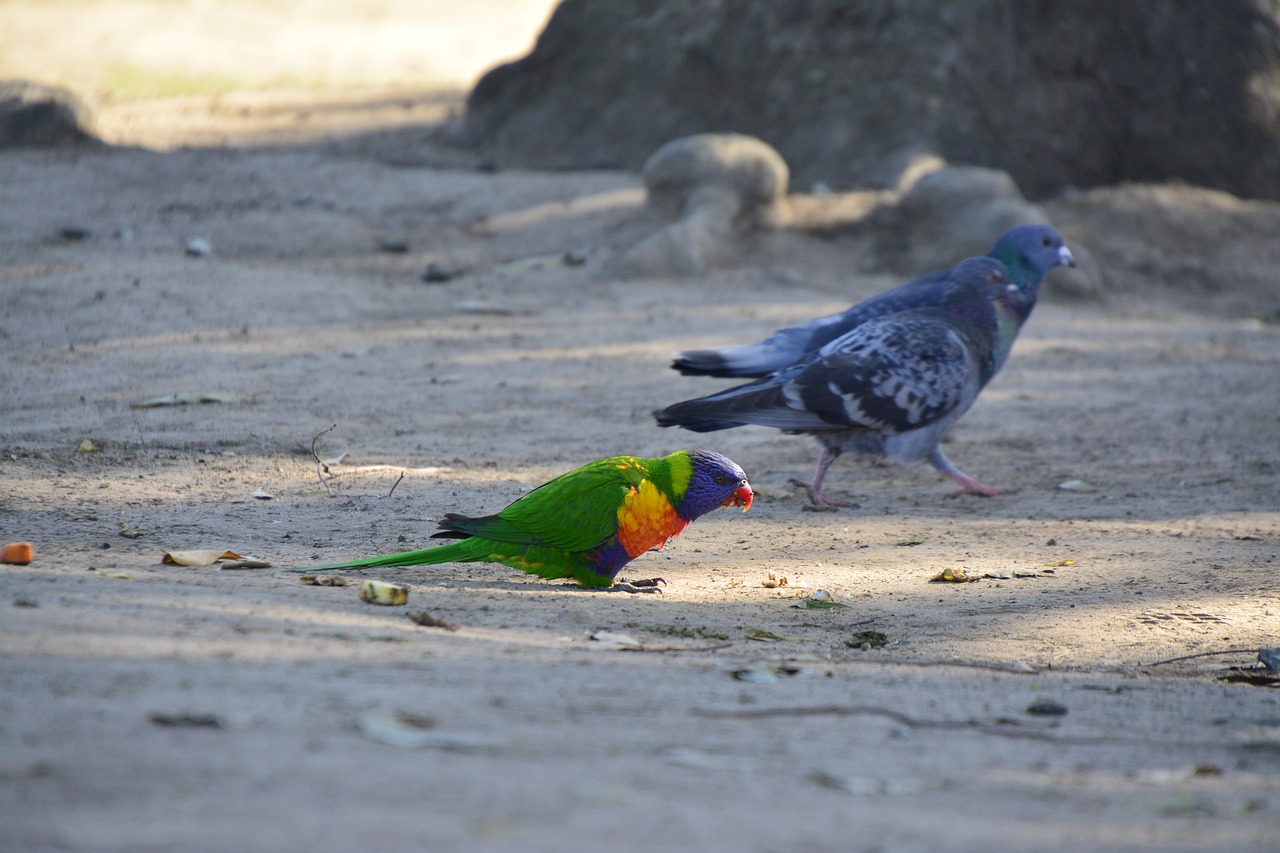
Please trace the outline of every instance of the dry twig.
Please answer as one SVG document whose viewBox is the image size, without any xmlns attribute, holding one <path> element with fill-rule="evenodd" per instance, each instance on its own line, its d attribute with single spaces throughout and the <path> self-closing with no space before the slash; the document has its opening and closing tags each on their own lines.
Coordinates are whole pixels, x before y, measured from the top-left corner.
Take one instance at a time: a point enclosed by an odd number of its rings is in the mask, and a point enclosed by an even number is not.
<svg viewBox="0 0 1280 853">
<path fill-rule="evenodd" d="M 1153 662 L 1139 665 L 1150 667 L 1178 662 L 1205 657 L 1230 655 L 1237 654 L 1256 654 L 1258 649 L 1230 649 L 1226 650 L 1205 652 L 1186 655 L 1165 659 L 1158 660 Z"/>
<path fill-rule="evenodd" d="M 318 478 L 330 497 L 334 497 L 335 493 L 329 485 L 325 475 L 330 473 L 328 467 L 320 458 L 316 450 L 316 446 L 318 438 L 336 428 L 336 423 L 330 427 L 314 435 L 311 442 L 311 452 L 316 463 L 316 469 Z"/>
</svg>

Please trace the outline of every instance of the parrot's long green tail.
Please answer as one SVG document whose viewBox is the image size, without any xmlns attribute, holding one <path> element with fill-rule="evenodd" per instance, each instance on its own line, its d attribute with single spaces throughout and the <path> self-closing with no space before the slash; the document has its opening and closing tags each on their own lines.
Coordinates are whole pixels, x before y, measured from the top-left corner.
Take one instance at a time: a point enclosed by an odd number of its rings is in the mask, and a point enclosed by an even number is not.
<svg viewBox="0 0 1280 853">
<path fill-rule="evenodd" d="M 293 568 L 289 570 L 300 572 L 330 571 L 345 569 L 398 567 L 436 564 L 450 562 L 463 562 L 481 559 L 491 551 L 487 542 L 473 538 L 458 541 L 445 545 L 384 555 L 358 560 Z"/>
</svg>

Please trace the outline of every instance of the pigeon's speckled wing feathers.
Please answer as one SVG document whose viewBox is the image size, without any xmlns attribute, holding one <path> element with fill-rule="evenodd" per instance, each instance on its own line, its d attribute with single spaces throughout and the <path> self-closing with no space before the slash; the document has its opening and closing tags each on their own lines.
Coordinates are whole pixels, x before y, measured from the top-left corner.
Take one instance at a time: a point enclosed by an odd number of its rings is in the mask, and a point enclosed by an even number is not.
<svg viewBox="0 0 1280 853">
<path fill-rule="evenodd" d="M 974 370 L 965 337 L 948 325 L 952 319 L 941 309 L 922 310 L 876 319 L 837 339 L 804 361 L 766 379 L 672 406 L 659 415 L 660 426 L 679 425 L 695 431 L 709 431 L 749 424 L 806 432 L 862 428 L 888 434 L 906 431 L 937 420 L 960 405 L 968 405 L 977 392 L 978 384 L 965 379 Z"/>
<path fill-rule="evenodd" d="M 940 305 L 946 293 L 951 269 L 927 274 L 898 287 L 865 300 L 842 312 L 779 330 L 765 340 L 749 345 L 681 352 L 673 360 L 672 367 L 684 374 L 729 377 L 761 377 L 783 369 L 869 320 L 901 311 Z M 1016 314 L 1003 332 L 997 362 L 997 371 L 1004 362 L 1018 330 L 1034 308 L 1040 283 L 1047 272 L 1056 266 L 1072 266 L 1075 262 L 1058 232 L 1046 225 L 1023 225 L 1009 230 L 999 238 L 988 254 L 1005 265 L 1011 282 L 1018 287 L 1021 297 Z"/>
<path fill-rule="evenodd" d="M 763 376 L 784 368 L 871 319 L 889 314 L 939 303 L 946 288 L 949 270 L 935 272 L 863 301 L 844 311 L 782 329 L 760 342 L 742 346 L 683 352 L 674 357 L 672 367 L 684 374 L 729 377 L 748 377 Z"/>
</svg>

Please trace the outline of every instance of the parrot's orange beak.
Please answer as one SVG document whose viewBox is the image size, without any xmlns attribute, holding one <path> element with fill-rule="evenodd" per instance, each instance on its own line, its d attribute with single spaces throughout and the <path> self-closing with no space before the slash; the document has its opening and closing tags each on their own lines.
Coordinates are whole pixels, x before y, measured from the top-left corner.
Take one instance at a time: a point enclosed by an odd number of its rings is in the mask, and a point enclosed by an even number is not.
<svg viewBox="0 0 1280 853">
<path fill-rule="evenodd" d="M 754 498 L 754 493 L 749 484 L 744 481 L 725 502 L 723 506 L 742 506 L 744 512 L 750 508 Z"/>
</svg>

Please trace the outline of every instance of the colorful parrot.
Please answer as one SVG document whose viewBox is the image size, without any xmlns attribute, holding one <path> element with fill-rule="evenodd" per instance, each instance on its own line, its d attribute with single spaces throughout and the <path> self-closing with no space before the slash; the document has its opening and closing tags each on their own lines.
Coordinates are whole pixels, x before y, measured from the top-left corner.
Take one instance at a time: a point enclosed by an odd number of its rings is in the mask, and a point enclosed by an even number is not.
<svg viewBox="0 0 1280 853">
<path fill-rule="evenodd" d="M 447 545 L 295 570 L 308 571 L 374 567 L 399 567 L 456 562 L 498 562 L 547 579 L 572 578 L 585 588 L 611 587 L 622 566 L 651 549 L 660 548 L 703 514 L 722 506 L 750 507 L 755 495 L 741 467 L 719 453 L 695 448 L 655 459 L 621 456 L 598 460 L 564 474 L 527 493 L 496 514 L 475 518 L 447 512 L 434 537 L 460 540 Z"/>
</svg>

